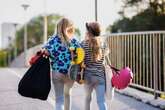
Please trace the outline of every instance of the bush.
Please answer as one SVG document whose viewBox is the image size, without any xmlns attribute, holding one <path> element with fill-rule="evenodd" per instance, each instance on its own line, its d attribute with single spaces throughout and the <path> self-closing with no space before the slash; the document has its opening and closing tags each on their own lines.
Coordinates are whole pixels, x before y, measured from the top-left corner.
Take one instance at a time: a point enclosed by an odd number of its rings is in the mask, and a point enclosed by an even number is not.
<svg viewBox="0 0 165 110">
<path fill-rule="evenodd" d="M 8 52 L 5 50 L 0 50 L 0 67 L 4 67 L 8 65 L 8 58 L 7 55 L 8 57 Z"/>
<path fill-rule="evenodd" d="M 139 13 L 131 18 L 132 19 L 124 17 L 121 19 L 117 21 L 111 26 L 108 28 L 112 30 L 108 30 L 107 28 L 107 31 L 111 31 L 112 33 L 121 32 L 128 32 L 145 31 L 150 31 L 161 30 L 165 30 L 165 14 L 157 13 L 155 13 L 155 11 L 149 8 L 149 9 L 144 10 L 144 11 Z"/>
</svg>

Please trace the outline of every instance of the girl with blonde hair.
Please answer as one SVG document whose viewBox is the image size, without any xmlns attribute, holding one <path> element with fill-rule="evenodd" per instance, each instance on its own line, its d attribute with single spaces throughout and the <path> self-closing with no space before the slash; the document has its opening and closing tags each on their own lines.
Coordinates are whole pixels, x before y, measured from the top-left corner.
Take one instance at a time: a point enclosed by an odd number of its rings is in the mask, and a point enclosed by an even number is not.
<svg viewBox="0 0 165 110">
<path fill-rule="evenodd" d="M 48 52 L 51 63 L 52 77 L 55 93 L 55 105 L 56 109 L 54 110 L 70 110 L 70 90 L 72 87 L 74 82 L 68 78 L 68 70 L 70 66 L 71 62 L 71 53 L 69 48 L 72 47 L 80 47 L 80 46 L 77 40 L 73 38 L 75 30 L 75 29 L 72 22 L 69 19 L 65 18 L 61 18 L 57 25 L 57 31 L 55 35 L 51 36 L 47 42 L 44 46 L 46 52 L 47 54 Z"/>
</svg>

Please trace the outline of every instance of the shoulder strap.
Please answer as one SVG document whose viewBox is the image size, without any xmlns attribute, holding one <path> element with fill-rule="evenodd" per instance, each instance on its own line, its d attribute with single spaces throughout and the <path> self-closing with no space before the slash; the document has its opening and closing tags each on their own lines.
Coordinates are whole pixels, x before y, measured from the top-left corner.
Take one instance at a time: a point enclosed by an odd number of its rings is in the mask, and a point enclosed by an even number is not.
<svg viewBox="0 0 165 110">
<path fill-rule="evenodd" d="M 103 61 L 104 65 L 111 65 L 111 62 L 109 56 L 108 57 L 109 53 L 108 55 L 104 54 L 104 63 Z M 102 50 L 104 51 L 105 54 L 106 49 Z"/>
</svg>

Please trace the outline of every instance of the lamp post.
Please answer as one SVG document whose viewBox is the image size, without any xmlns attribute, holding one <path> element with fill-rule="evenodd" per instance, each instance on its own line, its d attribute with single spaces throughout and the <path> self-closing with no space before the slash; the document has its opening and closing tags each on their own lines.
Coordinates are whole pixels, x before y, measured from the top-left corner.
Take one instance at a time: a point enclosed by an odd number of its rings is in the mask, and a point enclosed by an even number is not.
<svg viewBox="0 0 165 110">
<path fill-rule="evenodd" d="M 98 21 L 98 9 L 97 4 L 97 0 L 95 0 L 95 21 Z"/>
<path fill-rule="evenodd" d="M 8 40 L 9 44 L 8 49 L 8 65 L 10 65 L 11 61 L 11 56 L 12 44 L 12 37 L 10 36 L 8 36 Z"/>
<path fill-rule="evenodd" d="M 24 63 L 26 67 L 27 64 L 27 23 L 25 21 L 24 28 Z M 21 6 L 22 6 L 25 12 L 25 19 L 26 17 L 26 12 L 28 8 L 30 5 L 26 4 L 22 4 Z"/>
<path fill-rule="evenodd" d="M 17 54 L 17 40 L 16 36 L 17 38 L 16 33 L 17 29 L 16 29 L 18 24 L 15 23 L 13 24 L 15 29 L 15 35 L 14 33 L 15 37 L 14 35 L 15 40 L 14 41 L 14 58 L 16 58 Z"/>
<path fill-rule="evenodd" d="M 47 40 L 47 15 L 45 15 L 44 18 L 44 44 Z"/>
<path fill-rule="evenodd" d="M 46 4 L 47 6 L 46 1 L 47 0 L 44 0 L 44 36 L 43 40 L 45 44 L 47 40 L 47 33 L 48 29 L 47 28 L 48 24 L 47 19 L 46 6 L 47 8 Z"/>
</svg>

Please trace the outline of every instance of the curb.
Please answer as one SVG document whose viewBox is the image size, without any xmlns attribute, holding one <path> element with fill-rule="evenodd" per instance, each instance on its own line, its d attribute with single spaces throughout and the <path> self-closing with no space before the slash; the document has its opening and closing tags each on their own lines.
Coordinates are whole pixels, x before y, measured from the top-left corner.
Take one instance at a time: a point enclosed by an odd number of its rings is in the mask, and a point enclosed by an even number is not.
<svg viewBox="0 0 165 110">
<path fill-rule="evenodd" d="M 127 96 L 132 97 L 139 101 L 144 102 L 142 103 L 148 104 L 154 107 L 159 108 L 163 110 L 165 110 L 165 100 L 160 98 L 156 99 L 153 98 L 155 97 L 151 94 L 140 91 L 139 90 L 128 87 L 129 88 L 127 88 L 123 90 L 116 90 L 117 93 Z"/>
</svg>

